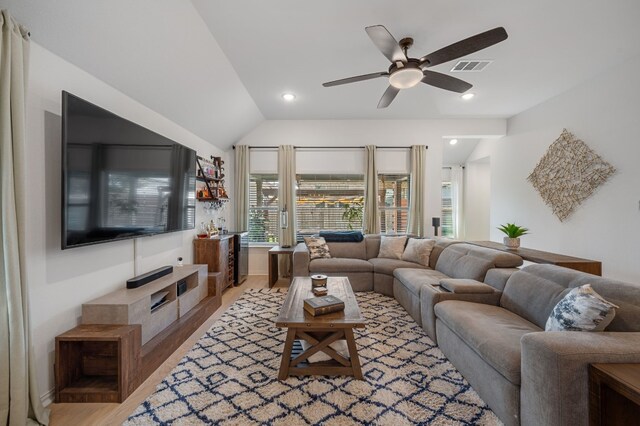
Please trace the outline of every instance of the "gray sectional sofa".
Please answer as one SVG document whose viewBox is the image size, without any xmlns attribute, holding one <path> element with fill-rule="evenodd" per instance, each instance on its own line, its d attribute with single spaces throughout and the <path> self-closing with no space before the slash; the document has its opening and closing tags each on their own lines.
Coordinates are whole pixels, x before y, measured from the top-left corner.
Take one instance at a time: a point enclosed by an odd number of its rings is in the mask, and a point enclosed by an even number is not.
<svg viewBox="0 0 640 426">
<path fill-rule="evenodd" d="M 464 243 L 458 243 L 447 246 L 438 257 L 432 269 L 399 268 L 394 271 L 393 294 L 399 303 L 405 308 L 418 324 L 422 325 L 433 340 L 436 341 L 435 328 L 435 319 L 432 306 L 427 309 L 422 309 L 421 295 L 426 291 L 439 293 L 443 301 L 450 293 L 438 287 L 440 280 L 449 278 L 473 280 L 483 282 L 488 273 L 496 268 L 503 270 L 495 277 L 507 277 L 516 270 L 515 268 L 522 265 L 522 259 L 517 255 Z M 484 301 L 487 297 L 495 301 L 498 293 L 493 291 L 489 296 L 485 293 L 467 295 L 465 300 L 473 300 Z M 423 324 L 423 318 L 428 320 Z"/>
<path fill-rule="evenodd" d="M 519 256 L 449 240 L 438 240 L 427 267 L 402 261 L 381 262 L 377 257 L 381 236 L 367 235 L 362 243 L 328 243 L 333 258 L 310 260 L 304 244 L 298 245 L 294 253 L 294 276 L 307 276 L 314 273 L 349 277 L 355 291 L 376 291 L 396 298 L 426 331 L 482 398 L 506 425 L 588 425 L 588 366 L 592 363 L 640 363 L 640 286 L 608 279 L 552 265 L 534 265 L 516 269 L 522 262 Z M 571 289 L 589 283 L 595 291 L 609 301 L 619 306 L 613 321 L 604 332 L 544 332 L 545 323 L 554 307 Z"/>
<path fill-rule="evenodd" d="M 511 275 L 507 281 L 497 303 L 481 303 L 458 300 L 443 301 L 435 305 L 436 329 L 439 347 L 485 401 L 506 425 L 588 425 L 588 366 L 592 363 L 640 363 L 640 286 L 612 280 L 552 265 L 530 265 Z M 594 290 L 609 301 L 619 306 L 613 321 L 604 332 L 544 332 L 545 324 L 553 308 L 571 289 L 589 283 Z"/>
<path fill-rule="evenodd" d="M 348 277 L 354 291 L 374 291 L 393 297 L 393 274 L 396 269 L 403 268 L 426 269 L 423 265 L 407 261 L 377 257 L 380 249 L 381 236 L 377 234 L 367 234 L 361 242 L 327 242 L 331 256 L 331 259 L 319 259 L 309 260 L 309 253 L 305 244 L 301 243 L 296 246 L 293 256 L 293 276 L 307 276 L 320 273 L 330 276 L 344 276 Z M 439 239 L 431 253 L 429 267 L 434 269 L 439 256 L 445 248 L 457 241 L 449 239 Z"/>
</svg>

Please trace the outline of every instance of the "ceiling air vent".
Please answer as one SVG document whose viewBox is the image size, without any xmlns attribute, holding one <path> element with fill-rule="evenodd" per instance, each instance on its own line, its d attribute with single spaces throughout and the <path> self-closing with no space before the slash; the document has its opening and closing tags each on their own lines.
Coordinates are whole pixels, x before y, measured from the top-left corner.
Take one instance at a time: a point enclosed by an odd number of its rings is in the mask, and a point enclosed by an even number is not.
<svg viewBox="0 0 640 426">
<path fill-rule="evenodd" d="M 489 64 L 493 62 L 492 60 L 462 60 L 457 63 L 451 70 L 451 72 L 479 72 L 484 70 Z"/>
</svg>

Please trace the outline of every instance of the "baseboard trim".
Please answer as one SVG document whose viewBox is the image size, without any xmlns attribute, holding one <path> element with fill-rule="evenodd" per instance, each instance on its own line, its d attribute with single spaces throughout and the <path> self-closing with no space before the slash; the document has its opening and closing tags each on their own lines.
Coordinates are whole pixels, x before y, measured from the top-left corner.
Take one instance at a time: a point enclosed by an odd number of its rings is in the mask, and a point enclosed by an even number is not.
<svg viewBox="0 0 640 426">
<path fill-rule="evenodd" d="M 50 405 L 54 402 L 55 396 L 55 388 L 53 388 L 46 392 L 45 394 L 41 395 L 41 402 L 44 407 L 46 407 Z"/>
</svg>

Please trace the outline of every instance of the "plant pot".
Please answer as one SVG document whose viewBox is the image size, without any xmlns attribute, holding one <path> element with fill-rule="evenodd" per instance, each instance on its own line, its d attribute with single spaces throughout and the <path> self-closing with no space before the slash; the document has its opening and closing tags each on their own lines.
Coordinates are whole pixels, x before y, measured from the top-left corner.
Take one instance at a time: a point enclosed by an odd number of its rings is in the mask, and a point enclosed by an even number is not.
<svg viewBox="0 0 640 426">
<path fill-rule="evenodd" d="M 520 247 L 520 238 L 514 238 L 504 237 L 503 242 L 507 249 L 516 249 Z"/>
</svg>

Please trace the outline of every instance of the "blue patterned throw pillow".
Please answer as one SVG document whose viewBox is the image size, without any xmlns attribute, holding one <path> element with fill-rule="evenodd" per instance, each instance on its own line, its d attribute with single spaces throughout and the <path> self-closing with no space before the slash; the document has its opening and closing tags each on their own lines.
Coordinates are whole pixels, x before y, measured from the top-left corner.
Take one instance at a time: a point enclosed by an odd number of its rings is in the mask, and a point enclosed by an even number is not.
<svg viewBox="0 0 640 426">
<path fill-rule="evenodd" d="M 590 284 L 585 285 L 572 289 L 564 298 L 559 301 L 552 311 L 545 325 L 545 331 L 602 331 L 610 324 L 614 317 L 617 306 L 607 301 L 594 291 Z"/>
</svg>

